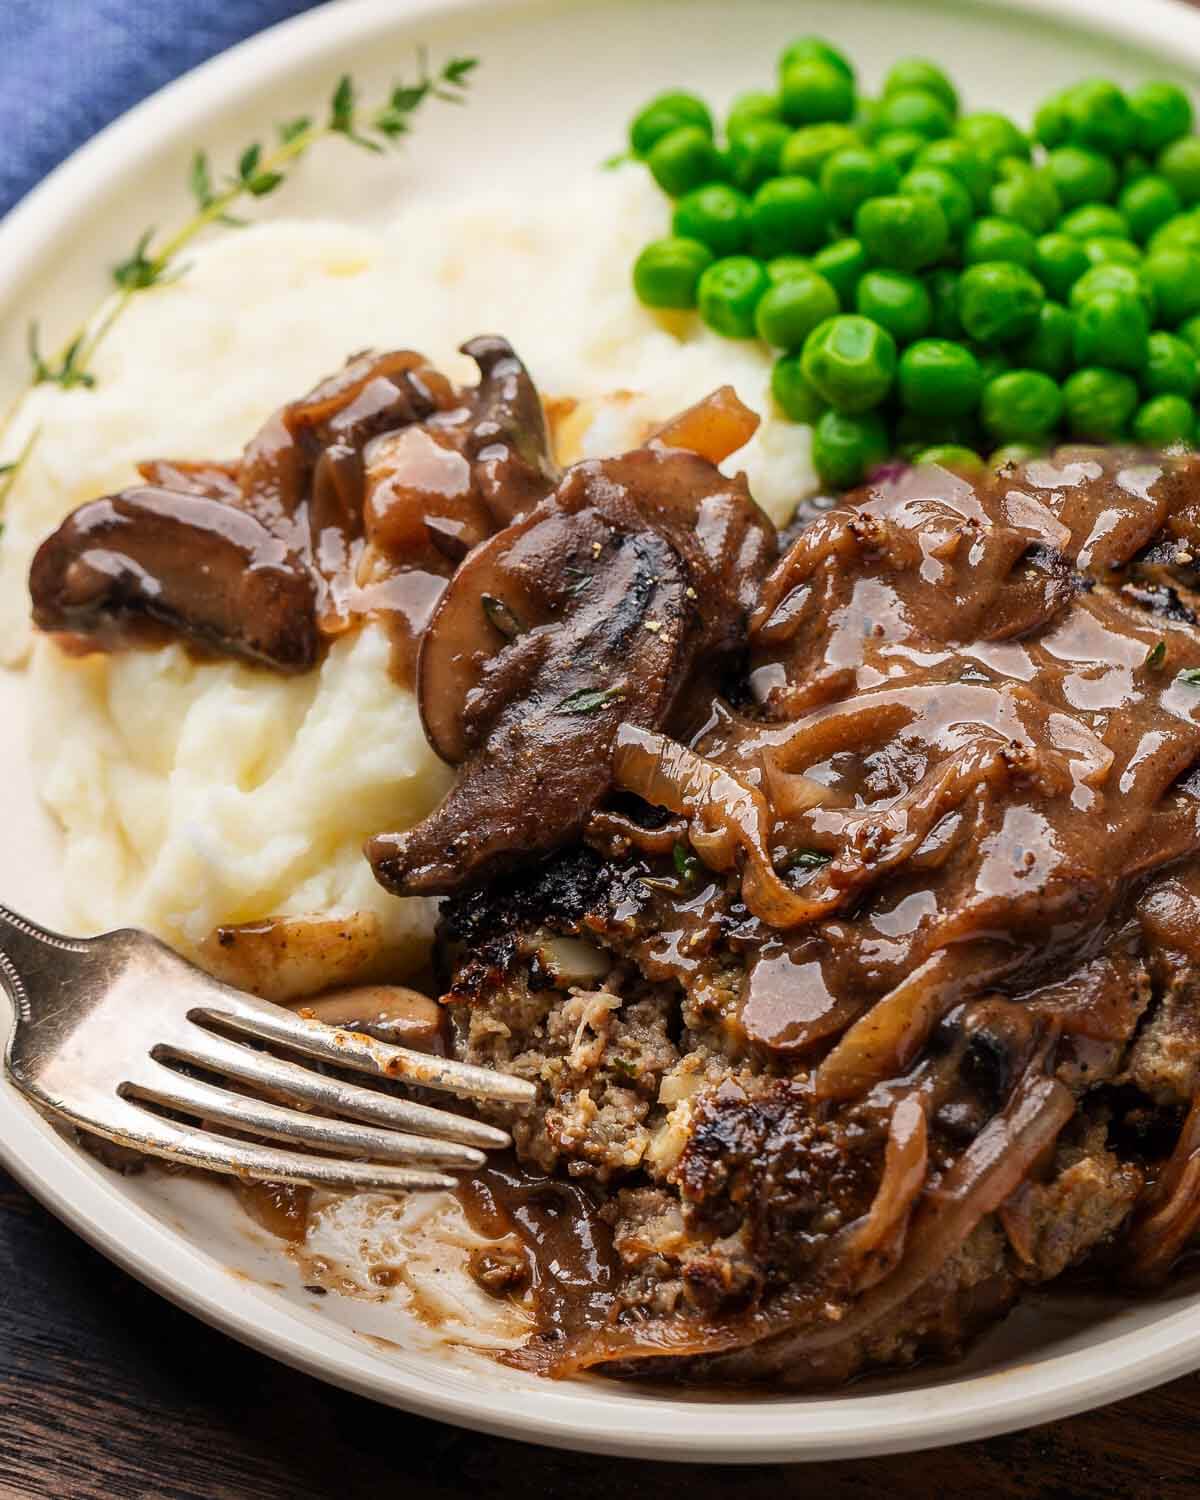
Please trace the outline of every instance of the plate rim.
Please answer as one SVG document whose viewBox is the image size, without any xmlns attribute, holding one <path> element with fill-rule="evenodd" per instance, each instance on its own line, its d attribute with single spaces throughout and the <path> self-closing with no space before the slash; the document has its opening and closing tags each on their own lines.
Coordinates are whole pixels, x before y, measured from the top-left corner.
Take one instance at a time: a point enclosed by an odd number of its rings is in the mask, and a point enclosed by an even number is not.
<svg viewBox="0 0 1200 1500">
<path fill-rule="evenodd" d="M 1200 1299 L 1144 1328 L 1115 1334 L 1097 1347 L 1056 1355 L 1013 1369 L 896 1393 L 767 1399 L 727 1406 L 658 1399 L 606 1386 L 603 1397 L 583 1386 L 539 1384 L 535 1402 L 526 1386 L 500 1391 L 479 1384 L 472 1392 L 468 1372 L 450 1372 L 462 1391 L 422 1383 L 421 1373 L 313 1330 L 260 1288 L 237 1280 L 194 1243 L 109 1187 L 5 1079 L 0 1086 L 0 1163 L 52 1213 L 113 1262 L 169 1300 L 241 1342 L 319 1379 L 422 1416 L 508 1438 L 600 1454 L 710 1463 L 808 1461 L 896 1453 L 975 1439 L 1063 1417 L 1137 1392 L 1200 1367 Z M 524 9 L 523 0 L 329 0 L 326 4 L 286 20 L 205 62 L 133 107 L 70 156 L 17 204 L 0 224 L 0 306 L 7 307 L 55 233 L 118 190 L 120 182 L 162 151 L 164 133 L 219 108 L 227 94 L 285 83 L 289 72 L 316 61 L 327 46 L 353 44 L 375 32 L 484 8 Z M 1197 71 L 1200 89 L 1200 13 L 1172 0 L 1140 0 L 1135 14 L 1116 0 L 961 0 L 973 10 L 1044 18 L 1113 41 L 1127 41 Z"/>
</svg>

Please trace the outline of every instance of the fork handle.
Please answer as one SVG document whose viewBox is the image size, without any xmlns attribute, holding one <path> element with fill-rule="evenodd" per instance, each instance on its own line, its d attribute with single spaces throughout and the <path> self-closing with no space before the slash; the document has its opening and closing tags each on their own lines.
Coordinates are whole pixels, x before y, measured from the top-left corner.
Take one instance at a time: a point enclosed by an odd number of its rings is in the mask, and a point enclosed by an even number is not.
<svg viewBox="0 0 1200 1500">
<path fill-rule="evenodd" d="M 9 962 L 0 964 L 0 973 L 11 992 L 15 984 L 52 968 L 62 970 L 63 955 L 85 952 L 87 945 L 83 942 L 54 933 L 0 904 L 0 954 Z"/>
</svg>

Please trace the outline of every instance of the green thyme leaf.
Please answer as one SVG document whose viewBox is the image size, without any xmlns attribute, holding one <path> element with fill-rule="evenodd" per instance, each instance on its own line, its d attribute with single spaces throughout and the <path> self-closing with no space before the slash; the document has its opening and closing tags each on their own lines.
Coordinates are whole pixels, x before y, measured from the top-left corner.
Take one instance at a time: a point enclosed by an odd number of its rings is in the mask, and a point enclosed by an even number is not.
<svg viewBox="0 0 1200 1500">
<path fill-rule="evenodd" d="M 154 258 L 146 254 L 154 232 L 150 229 L 143 232 L 133 251 L 126 259 L 112 268 L 112 277 L 118 287 L 135 290 L 146 288 L 155 284 L 160 278 L 162 269 Z"/>
<path fill-rule="evenodd" d="M 483 611 L 488 620 L 500 634 L 511 640 L 522 634 L 525 628 L 520 620 L 505 601 L 485 592 L 480 600 Z"/>
<path fill-rule="evenodd" d="M 287 145 L 298 139 L 313 127 L 313 119 L 309 116 L 301 116 L 281 124 L 276 128 L 281 144 Z"/>
<path fill-rule="evenodd" d="M 1166 652 L 1166 640 L 1159 640 L 1150 650 L 1147 655 L 1144 664 L 1146 668 L 1153 670 L 1160 666 L 1165 658 Z"/>
<path fill-rule="evenodd" d="M 1189 685 L 1200 685 L 1200 668 L 1188 668 L 1179 672 L 1178 676 L 1178 680 Z"/>
<path fill-rule="evenodd" d="M 237 169 L 238 176 L 242 183 L 249 184 L 256 174 L 262 154 L 262 149 L 260 144 L 255 143 L 246 148 L 239 159 Z"/>
<path fill-rule="evenodd" d="M 452 58 L 442 69 L 442 78 L 448 84 L 454 87 L 465 87 L 468 75 L 476 69 L 479 64 L 479 59 L 475 57 Z"/>
<path fill-rule="evenodd" d="M 264 197 L 276 189 L 285 179 L 282 173 L 269 171 L 255 174 L 245 185 L 253 197 Z"/>
<path fill-rule="evenodd" d="M 558 711 L 567 714 L 591 714 L 610 702 L 622 700 L 624 693 L 622 687 L 610 687 L 602 690 L 582 689 L 571 694 L 558 705 Z"/>
<path fill-rule="evenodd" d="M 812 869 L 818 868 L 830 862 L 833 856 L 822 851 L 810 849 L 802 849 L 792 853 L 788 860 L 788 867 Z"/>
<path fill-rule="evenodd" d="M 207 153 L 198 149 L 194 154 L 189 173 L 189 187 L 200 209 L 207 209 L 213 201 L 213 193 L 211 175 Z"/>
<path fill-rule="evenodd" d="M 633 1079 L 637 1077 L 637 1068 L 631 1060 L 620 1056 L 611 1059 L 611 1067 L 614 1072 L 624 1077 Z"/>
<path fill-rule="evenodd" d="M 677 874 L 681 880 L 689 884 L 693 882 L 699 873 L 699 861 L 686 845 L 677 842 L 673 847 L 672 856 L 675 869 Z"/>
<path fill-rule="evenodd" d="M 330 130 L 348 135 L 353 130 L 355 99 L 355 89 L 350 75 L 342 75 L 331 98 L 328 125 Z"/>
</svg>

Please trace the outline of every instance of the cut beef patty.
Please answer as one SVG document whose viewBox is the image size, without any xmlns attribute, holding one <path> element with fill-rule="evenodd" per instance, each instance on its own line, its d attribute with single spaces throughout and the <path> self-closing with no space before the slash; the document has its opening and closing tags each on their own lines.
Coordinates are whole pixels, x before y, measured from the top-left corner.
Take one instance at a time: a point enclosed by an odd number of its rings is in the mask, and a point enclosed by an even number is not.
<svg viewBox="0 0 1200 1500">
<path fill-rule="evenodd" d="M 829 1385 L 868 1368 L 951 1354 L 1023 1292 L 1092 1257 L 1136 1283 L 1160 1280 L 1197 1228 L 1200 1198 L 1190 1160 L 1200 1129 L 1191 1112 L 1200 1058 L 1200 638 L 1195 625 L 1200 489 L 1192 462 L 1075 450 L 977 484 L 927 468 L 869 487 L 809 524 L 761 584 L 746 630 L 744 654 L 716 691 L 698 683 L 655 728 L 621 725 L 613 745 L 613 788 L 592 807 L 581 838 L 503 881 L 465 881 L 443 911 L 440 950 L 456 1049 L 464 1058 L 517 1073 L 539 1086 L 533 1110 L 495 1116 L 512 1130 L 520 1167 L 506 1182 L 569 1180 L 579 1189 L 588 1245 L 605 1240 L 607 1293 L 584 1308 L 558 1289 L 520 1363 L 558 1375 L 580 1370 Z M 543 1264 L 571 1265 L 578 1225 L 547 1233 L 525 1238 Z"/>
</svg>

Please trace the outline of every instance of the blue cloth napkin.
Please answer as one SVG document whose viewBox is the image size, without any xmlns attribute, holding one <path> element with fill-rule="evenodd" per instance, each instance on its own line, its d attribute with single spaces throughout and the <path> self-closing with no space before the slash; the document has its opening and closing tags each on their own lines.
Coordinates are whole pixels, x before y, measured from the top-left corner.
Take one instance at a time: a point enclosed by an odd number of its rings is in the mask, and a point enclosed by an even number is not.
<svg viewBox="0 0 1200 1500">
<path fill-rule="evenodd" d="M 247 36 L 310 7 L 314 0 L 0 0 L 0 214 L 4 213 L 66 156 L 133 104 L 183 72 Z"/>
</svg>

